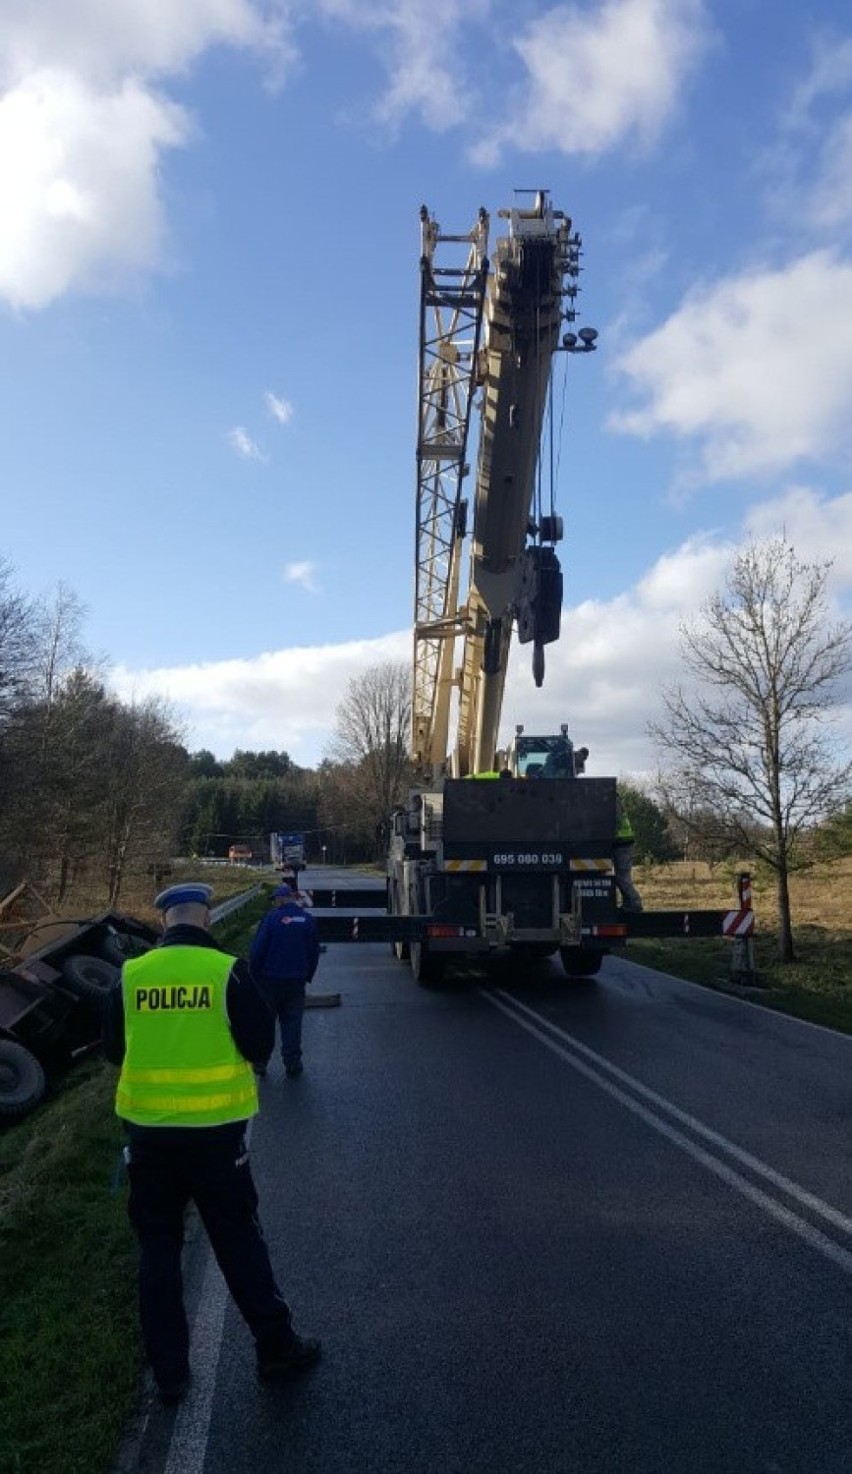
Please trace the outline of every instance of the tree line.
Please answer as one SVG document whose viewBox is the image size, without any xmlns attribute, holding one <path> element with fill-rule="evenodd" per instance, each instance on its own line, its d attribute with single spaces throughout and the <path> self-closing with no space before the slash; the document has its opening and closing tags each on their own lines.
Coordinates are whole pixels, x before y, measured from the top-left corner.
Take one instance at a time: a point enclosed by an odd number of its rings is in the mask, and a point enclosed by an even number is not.
<svg viewBox="0 0 852 1474">
<path fill-rule="evenodd" d="M 231 843 L 248 843 L 258 858 L 267 858 L 272 831 L 304 832 L 309 859 L 341 864 L 377 858 L 377 825 L 403 797 L 409 780 L 407 685 L 400 667 L 380 666 L 351 684 L 340 705 L 333 749 L 316 770 L 297 766 L 286 752 L 237 750 L 229 760 L 219 760 L 210 751 L 188 751 L 181 728 L 166 702 L 156 697 L 126 702 L 110 691 L 103 671 L 81 643 L 84 609 L 74 592 L 62 583 L 48 600 L 31 599 L 16 586 L 10 563 L 0 559 L 0 897 L 26 878 L 57 909 L 119 906 L 123 897 L 151 888 L 174 856 L 226 857 Z"/>
</svg>

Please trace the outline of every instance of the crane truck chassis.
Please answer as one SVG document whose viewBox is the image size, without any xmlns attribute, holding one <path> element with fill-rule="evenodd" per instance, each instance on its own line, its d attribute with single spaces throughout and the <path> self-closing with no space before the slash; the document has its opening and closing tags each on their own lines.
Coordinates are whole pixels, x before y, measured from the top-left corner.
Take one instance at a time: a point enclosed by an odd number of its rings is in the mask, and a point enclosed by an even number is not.
<svg viewBox="0 0 852 1474">
<path fill-rule="evenodd" d="M 633 939 L 654 937 L 726 939 L 732 943 L 731 976 L 737 982 L 755 981 L 750 950 L 755 924 L 749 873 L 738 875 L 738 902 L 733 908 L 668 909 L 627 912 L 614 906 L 613 876 L 599 871 L 594 877 L 578 868 L 579 859 L 563 869 L 547 872 L 549 888 L 565 899 L 569 909 L 559 915 L 560 925 L 547 928 L 517 926 L 514 912 L 488 911 L 489 898 L 517 896 L 539 909 L 538 881 L 524 869 L 446 873 L 455 882 L 461 874 L 464 884 L 443 887 L 437 867 L 431 877 L 422 870 L 411 872 L 417 879 L 413 900 L 420 901 L 419 882 L 435 879 L 425 902 L 438 910 L 397 912 L 390 878 L 387 885 L 335 890 L 315 888 L 309 894 L 322 943 L 389 943 L 399 960 L 410 960 L 415 979 L 424 985 L 439 984 L 447 967 L 487 958 L 501 948 L 512 949 L 523 958 L 551 956 L 558 950 L 567 975 L 572 978 L 594 977 L 608 952 L 622 950 Z M 475 908 L 479 918 L 470 920 Z"/>
</svg>

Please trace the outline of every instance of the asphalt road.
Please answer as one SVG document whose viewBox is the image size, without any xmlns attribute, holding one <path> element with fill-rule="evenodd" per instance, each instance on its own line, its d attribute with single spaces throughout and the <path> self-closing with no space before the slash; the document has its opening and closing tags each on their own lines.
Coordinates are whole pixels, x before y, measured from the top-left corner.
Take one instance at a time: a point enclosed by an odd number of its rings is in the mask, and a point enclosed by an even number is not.
<svg viewBox="0 0 852 1474">
<path fill-rule="evenodd" d="M 229 1302 L 200 1233 L 188 1254 L 188 1289 L 194 1317 L 194 1388 L 177 1414 L 152 1405 L 125 1465 L 152 1474 L 448 1474 L 716 1474 L 841 1474 L 852 1469 L 852 1142 L 852 1040 L 609 958 L 598 982 L 569 983 L 555 961 L 526 976 L 516 964 L 433 991 L 418 987 L 385 946 L 330 946 L 313 988 L 341 994 L 341 1007 L 310 1009 L 305 1020 L 306 1074 L 289 1082 L 276 1059 L 265 1082 L 250 1144 L 266 1236 L 298 1329 L 324 1339 L 323 1363 L 288 1388 L 270 1389 L 255 1381 L 250 1337 Z"/>
</svg>

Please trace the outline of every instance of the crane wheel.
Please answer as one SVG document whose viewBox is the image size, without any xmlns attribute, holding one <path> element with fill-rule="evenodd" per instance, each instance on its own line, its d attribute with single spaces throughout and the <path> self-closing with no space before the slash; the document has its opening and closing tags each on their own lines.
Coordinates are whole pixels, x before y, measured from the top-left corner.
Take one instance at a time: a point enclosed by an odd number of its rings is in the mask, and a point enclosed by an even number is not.
<svg viewBox="0 0 852 1474">
<path fill-rule="evenodd" d="M 602 964 L 604 953 L 593 949 L 585 948 L 560 947 L 560 956 L 565 973 L 570 978 L 582 978 L 595 976 L 600 970 Z"/>
<path fill-rule="evenodd" d="M 413 975 L 416 981 L 424 986 L 428 986 L 437 984 L 442 980 L 444 967 L 444 959 L 429 951 L 427 943 L 421 942 L 411 942 L 409 950 L 409 956 Z"/>
</svg>

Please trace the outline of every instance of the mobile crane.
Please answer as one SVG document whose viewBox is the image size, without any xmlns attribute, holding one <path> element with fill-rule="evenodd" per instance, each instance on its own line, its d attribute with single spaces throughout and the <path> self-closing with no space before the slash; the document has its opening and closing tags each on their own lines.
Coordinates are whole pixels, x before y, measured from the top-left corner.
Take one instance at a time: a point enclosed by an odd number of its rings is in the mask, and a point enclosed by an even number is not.
<svg viewBox="0 0 852 1474">
<path fill-rule="evenodd" d="M 421 296 L 412 759 L 419 781 L 406 810 L 394 814 L 388 869 L 388 908 L 391 914 L 432 917 L 428 938 L 395 943 L 421 981 L 437 974 L 448 954 L 482 951 L 505 944 L 547 954 L 559 950 L 568 973 L 596 972 L 607 941 L 627 934 L 616 907 L 612 857 L 616 803 L 614 779 L 577 780 L 568 730 L 547 738 L 525 738 L 520 728 L 509 750 L 498 758 L 497 745 L 510 647 L 515 627 L 520 643 L 532 643 L 534 683 L 544 681 L 544 647 L 559 637 L 563 578 L 556 549 L 564 528 L 552 505 L 543 510 L 537 468 L 555 352 L 592 352 L 597 334 L 590 328 L 562 333 L 563 322 L 574 323 L 582 242 L 570 219 L 539 190 L 529 205 L 499 212 L 509 225 L 488 261 L 488 216 L 483 210 L 468 235 L 445 235 L 424 206 L 421 212 Z M 461 565 L 468 532 L 468 444 L 474 407 L 478 410 L 478 446 L 466 595 L 460 600 Z M 443 265 L 442 249 L 467 246 L 463 265 Z M 453 749 L 448 756 L 453 693 L 459 697 Z M 466 781 L 479 775 L 497 776 L 498 761 L 504 772 L 495 783 Z M 546 785 L 529 781 L 549 762 Z M 462 663 L 453 669 L 459 643 Z"/>
<path fill-rule="evenodd" d="M 518 726 L 505 753 L 497 748 L 511 637 L 532 646 L 534 683 L 544 681 L 545 646 L 559 638 L 563 582 L 556 547 L 564 530 L 551 496 L 544 506 L 540 452 L 555 354 L 593 352 L 597 335 L 593 328 L 574 329 L 582 243 L 569 218 L 538 190 L 530 203 L 499 212 L 509 225 L 488 259 L 489 217 L 483 209 L 467 234 L 445 234 L 425 206 L 421 209 L 419 407 L 417 446 L 416 554 L 411 759 L 417 781 L 406 806 L 391 815 L 386 891 L 315 891 L 315 906 L 360 913 L 317 916 L 323 941 L 387 941 L 422 983 L 437 981 L 446 962 L 508 946 L 541 957 L 559 952 L 565 972 L 574 978 L 595 974 L 605 953 L 636 935 L 750 937 L 754 924 L 748 876 L 740 876 L 739 907 L 728 911 L 629 911 L 619 904 L 615 868 L 617 810 L 615 778 L 582 777 L 587 750 L 574 749 L 567 727 L 539 737 Z M 479 433 L 472 514 L 465 493 L 470 445 Z M 468 551 L 468 582 L 462 597 L 462 565 Z"/>
</svg>

